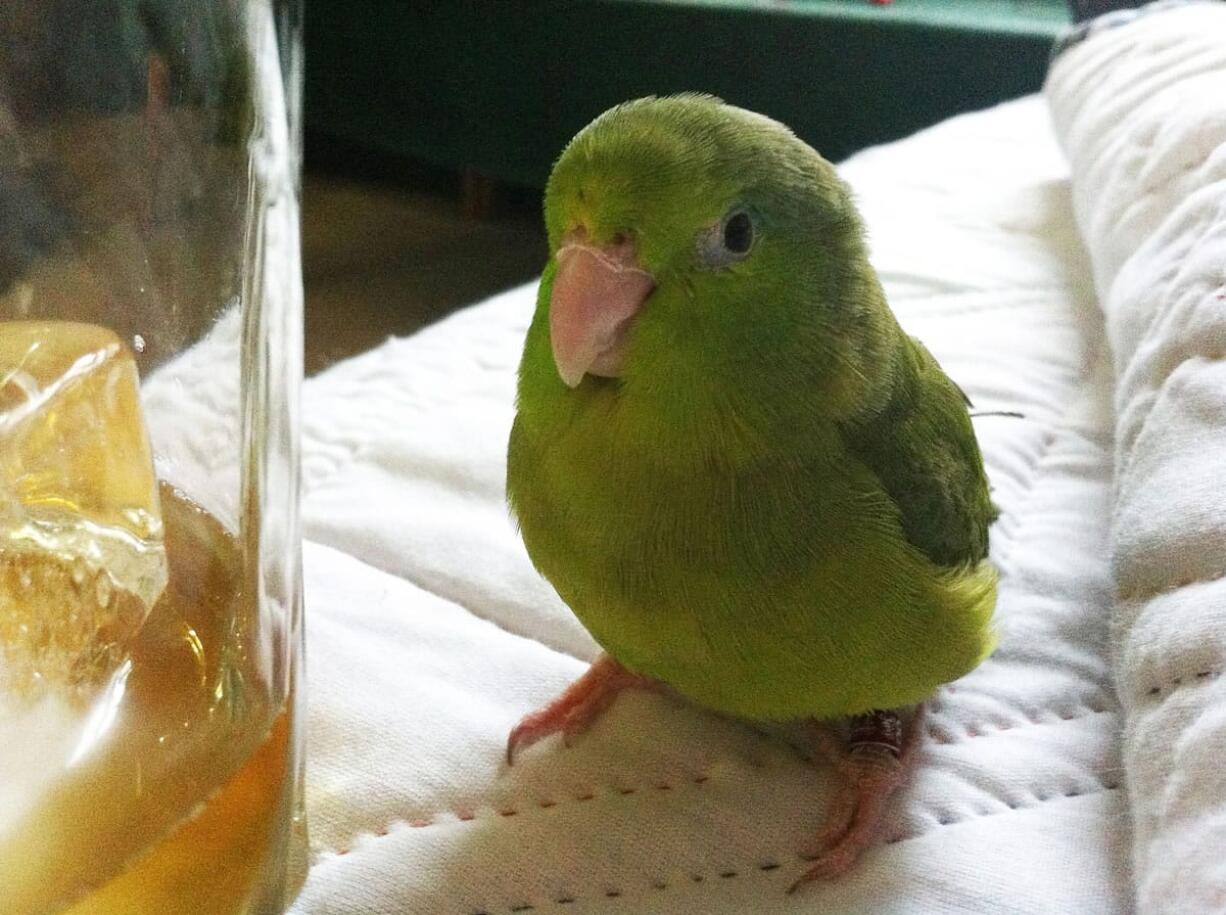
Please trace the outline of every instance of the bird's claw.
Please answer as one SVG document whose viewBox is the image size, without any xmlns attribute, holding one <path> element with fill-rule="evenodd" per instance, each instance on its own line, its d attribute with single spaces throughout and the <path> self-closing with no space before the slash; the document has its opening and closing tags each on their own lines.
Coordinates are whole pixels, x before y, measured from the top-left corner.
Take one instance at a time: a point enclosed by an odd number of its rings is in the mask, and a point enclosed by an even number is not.
<svg viewBox="0 0 1226 915">
<path fill-rule="evenodd" d="M 832 799 L 825 826 L 802 855 L 813 863 L 791 886 L 787 892 L 793 893 L 809 882 L 836 878 L 850 870 L 865 850 L 871 845 L 883 819 L 888 800 L 904 780 L 913 757 L 923 713 L 921 706 L 905 732 L 889 713 L 876 713 L 856 719 L 850 750 L 843 753 L 837 764 L 841 784 Z"/>
<path fill-rule="evenodd" d="M 527 715 L 512 729 L 508 737 L 506 749 L 506 761 L 508 766 L 513 766 L 515 756 L 518 752 L 555 733 L 560 733 L 565 747 L 570 748 L 578 736 L 588 729 L 596 716 L 592 714 L 579 714 L 583 709 L 572 709 L 567 714 L 559 715 L 552 705 L 538 712 Z"/>
<path fill-rule="evenodd" d="M 547 735 L 550 731 L 544 730 L 539 731 L 533 728 L 530 719 L 534 716 L 530 715 L 521 720 L 511 731 L 508 737 L 505 756 L 507 765 L 512 767 L 516 752 L 530 746 Z"/>
<path fill-rule="evenodd" d="M 607 656 L 601 656 L 587 671 L 555 700 L 544 708 L 525 716 L 509 733 L 506 750 L 507 766 L 513 766 L 516 753 L 555 733 L 561 733 L 564 745 L 569 748 L 578 736 L 588 730 L 597 717 L 610 706 L 620 691 L 630 686 L 649 686 L 651 682 L 635 675 Z"/>
</svg>

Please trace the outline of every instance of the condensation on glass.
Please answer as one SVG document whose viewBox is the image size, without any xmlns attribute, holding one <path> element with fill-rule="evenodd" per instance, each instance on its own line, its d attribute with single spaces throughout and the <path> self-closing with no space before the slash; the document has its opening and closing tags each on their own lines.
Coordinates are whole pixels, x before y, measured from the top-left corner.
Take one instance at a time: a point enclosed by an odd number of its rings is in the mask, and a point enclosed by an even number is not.
<svg viewBox="0 0 1226 915">
<path fill-rule="evenodd" d="M 302 348 L 298 210 L 301 60 L 298 3 L 266 0 L 0 0 L 0 906 L 7 915 L 170 913 L 245 915 L 282 912 L 302 873 L 306 832 L 301 810 L 301 619 L 297 420 Z"/>
</svg>

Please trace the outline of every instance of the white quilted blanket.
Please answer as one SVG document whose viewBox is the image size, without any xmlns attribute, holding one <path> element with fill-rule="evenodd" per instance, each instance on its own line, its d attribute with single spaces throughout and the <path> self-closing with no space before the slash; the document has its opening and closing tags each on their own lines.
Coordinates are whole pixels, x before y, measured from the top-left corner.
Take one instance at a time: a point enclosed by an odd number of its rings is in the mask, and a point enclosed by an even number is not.
<svg viewBox="0 0 1226 915">
<path fill-rule="evenodd" d="M 1106 550 L 1110 471 L 1110 376 L 1104 367 L 1102 326 L 1072 214 L 1068 174 L 1041 100 L 1034 98 L 940 126 L 846 163 L 871 230 L 874 257 L 902 322 L 929 345 L 980 408 L 1021 410 L 1027 418 L 984 417 L 977 421 L 1002 518 L 993 533 L 993 553 L 1002 571 L 999 651 L 983 667 L 936 697 L 919 774 L 899 798 L 880 846 L 850 878 L 788 898 L 783 891 L 805 868 L 796 851 L 821 823 L 831 773 L 804 760 L 787 741 L 658 696 L 628 695 L 572 750 L 547 740 L 506 770 L 501 755 L 509 727 L 578 676 L 595 646 L 530 566 L 503 505 L 504 451 L 512 415 L 514 372 L 536 290 L 523 286 L 336 367 L 306 385 L 305 503 L 311 723 L 308 799 L 316 861 L 296 913 L 599 913 L 948 912 L 1113 913 L 1129 907 L 1128 820 L 1118 756 L 1119 721 L 1106 654 L 1110 586 Z"/>
<path fill-rule="evenodd" d="M 1225 911 L 1222 755 L 1226 750 L 1223 589 L 1226 497 L 1214 480 L 1226 442 L 1226 319 L 1221 301 L 1226 250 L 1226 61 L 1204 36 L 1226 13 L 1200 8 L 1152 16 L 1175 25 L 1123 27 L 1066 52 L 1049 85 L 1073 180 L 1039 97 L 958 118 L 844 164 L 869 223 L 874 259 L 902 323 L 923 339 L 982 410 L 1021 410 L 1025 419 L 987 416 L 975 420 L 1002 515 L 991 536 L 1001 574 L 999 651 L 979 669 L 935 697 L 917 776 L 898 797 L 880 844 L 847 879 L 783 894 L 805 866 L 796 851 L 820 823 L 831 773 L 805 760 L 788 740 L 656 695 L 628 694 L 571 750 L 546 740 L 506 770 L 501 757 L 508 728 L 579 675 L 595 646 L 530 566 L 503 505 L 504 455 L 519 348 L 534 300 L 529 284 L 335 367 L 307 383 L 303 410 L 309 702 L 308 800 L 314 860 L 296 915 L 571 913 L 626 915 L 773 913 L 1125 913 L 1134 907 L 1134 877 L 1147 912 Z M 181 419 L 157 446 L 182 471 L 222 474 L 208 445 L 212 402 L 186 406 L 166 392 L 198 389 L 190 379 L 210 362 L 189 357 L 177 369 L 184 386 L 149 384 L 150 408 Z M 1113 447 L 1113 402 L 1120 412 L 1120 450 Z M 232 344 L 232 327 L 221 325 L 214 343 Z M 1128 726 L 1112 688 L 1114 662 Z M 1137 819 L 1134 871 L 1131 796 Z"/>
<path fill-rule="evenodd" d="M 1134 821 L 1138 907 L 1145 912 L 1226 913 L 1226 589 L 1226 4 L 1214 3 L 1166 11 L 1095 37 L 1059 60 L 1047 87 L 1057 128 L 1072 163 L 1076 210 L 1089 248 L 1115 363 L 1116 440 L 1112 554 L 1117 601 L 1112 622 L 1116 685 L 1127 719 L 1122 748 Z"/>
</svg>

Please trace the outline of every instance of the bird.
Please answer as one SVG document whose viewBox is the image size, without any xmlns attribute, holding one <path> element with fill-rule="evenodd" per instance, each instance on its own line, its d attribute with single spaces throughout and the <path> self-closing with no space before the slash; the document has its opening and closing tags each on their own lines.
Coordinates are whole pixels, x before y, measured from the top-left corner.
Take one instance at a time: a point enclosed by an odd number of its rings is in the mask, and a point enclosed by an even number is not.
<svg viewBox="0 0 1226 915">
<path fill-rule="evenodd" d="M 602 649 L 590 668 L 556 700 L 519 721 L 507 738 L 507 764 L 529 745 L 556 733 L 568 742 L 585 730 L 629 687 L 665 690 L 708 710 L 756 722 L 799 722 L 829 736 L 836 725 L 838 786 L 811 847 L 812 863 L 791 888 L 848 872 L 872 844 L 891 796 L 915 766 L 924 704 L 938 688 L 974 670 L 993 650 L 997 573 L 988 555 L 989 527 L 997 515 L 964 394 L 922 343 L 900 328 L 869 258 L 865 229 L 850 191 L 832 164 L 778 121 L 702 93 L 628 100 L 599 115 L 565 146 L 546 181 L 543 206 L 549 252 L 518 370 L 515 416 L 507 448 L 507 500 L 529 557 Z"/>
</svg>

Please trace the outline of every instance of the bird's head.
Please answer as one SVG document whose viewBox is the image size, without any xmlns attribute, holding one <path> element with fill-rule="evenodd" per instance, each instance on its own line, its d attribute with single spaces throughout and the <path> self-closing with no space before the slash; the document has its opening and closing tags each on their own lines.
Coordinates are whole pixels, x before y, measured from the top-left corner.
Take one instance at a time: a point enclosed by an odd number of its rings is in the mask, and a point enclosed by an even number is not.
<svg viewBox="0 0 1226 915">
<path fill-rule="evenodd" d="M 744 385 L 743 373 L 769 376 L 769 384 L 807 383 L 846 364 L 855 322 L 853 301 L 867 269 L 859 221 L 845 187 L 830 165 L 782 124 L 707 96 L 686 95 L 634 100 L 607 111 L 577 135 L 560 156 L 546 187 L 545 211 L 550 253 L 547 308 L 550 345 L 558 376 L 570 388 L 614 378 L 643 390 L 728 384 Z"/>
</svg>

